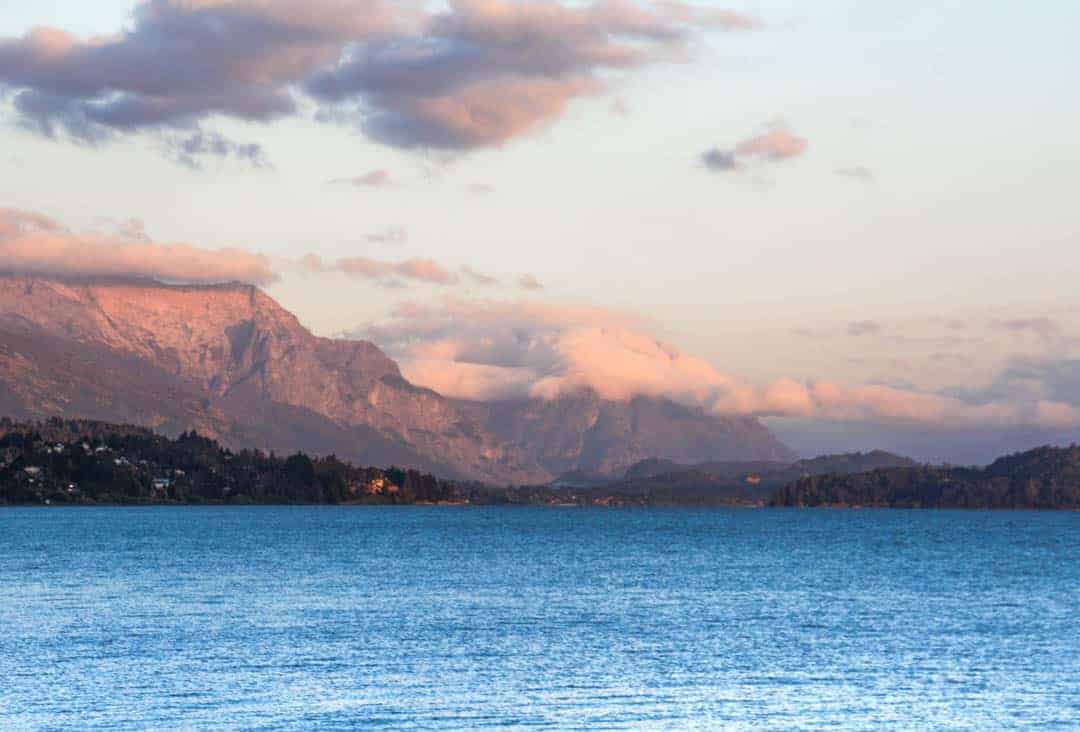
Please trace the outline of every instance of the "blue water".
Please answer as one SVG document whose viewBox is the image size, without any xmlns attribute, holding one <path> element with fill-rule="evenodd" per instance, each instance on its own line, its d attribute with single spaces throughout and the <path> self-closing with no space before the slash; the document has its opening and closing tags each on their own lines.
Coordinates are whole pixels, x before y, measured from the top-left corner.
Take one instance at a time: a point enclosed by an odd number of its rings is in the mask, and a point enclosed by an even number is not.
<svg viewBox="0 0 1080 732">
<path fill-rule="evenodd" d="M 355 728 L 469 729 L 530 727 L 564 729 L 1078 729 L 1080 721 L 1080 514 L 1033 512 L 400 508 L 153 508 L 0 509 L 0 729 Z"/>
</svg>

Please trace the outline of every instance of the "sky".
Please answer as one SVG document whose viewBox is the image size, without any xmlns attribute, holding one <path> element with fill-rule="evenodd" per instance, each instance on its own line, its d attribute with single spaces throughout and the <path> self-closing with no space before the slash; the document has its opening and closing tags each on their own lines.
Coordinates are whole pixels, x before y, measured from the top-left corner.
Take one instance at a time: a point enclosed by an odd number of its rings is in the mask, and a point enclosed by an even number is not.
<svg viewBox="0 0 1080 732">
<path fill-rule="evenodd" d="M 318 334 L 370 337 L 402 361 L 410 377 L 459 396 L 540 395 L 577 385 L 613 385 L 613 397 L 661 391 L 714 411 L 757 413 L 801 453 L 876 447 L 903 449 L 919 458 L 967 462 L 1080 434 L 1080 297 L 1080 208 L 1074 205 L 1080 119 L 1080 6 L 1073 2 L 748 2 L 744 5 L 471 0 L 446 4 L 329 0 L 300 4 L 287 0 L 13 1 L 0 18 L 0 207 L 47 217 L 48 225 L 13 217 L 6 245 L 0 216 L 0 264 L 72 273 L 94 266 L 190 281 L 218 275 L 202 250 L 231 252 L 222 273 L 256 280 Z M 160 245 L 178 242 L 191 248 L 186 259 Z"/>
</svg>

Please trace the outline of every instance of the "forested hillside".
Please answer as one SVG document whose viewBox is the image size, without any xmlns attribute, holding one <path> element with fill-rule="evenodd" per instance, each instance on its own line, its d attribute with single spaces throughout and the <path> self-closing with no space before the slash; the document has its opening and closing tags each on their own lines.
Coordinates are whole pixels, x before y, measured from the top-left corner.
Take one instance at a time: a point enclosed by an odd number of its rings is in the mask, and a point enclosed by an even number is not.
<svg viewBox="0 0 1080 732">
<path fill-rule="evenodd" d="M 313 458 L 300 452 L 286 457 L 249 450 L 234 452 L 190 431 L 172 440 L 138 427 L 113 425 L 94 421 L 52 419 L 29 425 L 0 420 L 0 503 L 16 504 L 25 503 L 403 503 L 452 501 L 460 499 L 457 485 L 417 471 L 391 468 L 358 467 L 333 457 Z"/>
<path fill-rule="evenodd" d="M 1074 445 L 1066 448 L 1043 447 L 1001 458 L 983 469 L 936 467 L 889 468 L 854 474 L 814 476 L 803 478 L 778 490 L 770 503 L 780 506 L 870 506 L 917 507 L 1075 509 L 1080 507 L 1080 446 Z"/>
</svg>

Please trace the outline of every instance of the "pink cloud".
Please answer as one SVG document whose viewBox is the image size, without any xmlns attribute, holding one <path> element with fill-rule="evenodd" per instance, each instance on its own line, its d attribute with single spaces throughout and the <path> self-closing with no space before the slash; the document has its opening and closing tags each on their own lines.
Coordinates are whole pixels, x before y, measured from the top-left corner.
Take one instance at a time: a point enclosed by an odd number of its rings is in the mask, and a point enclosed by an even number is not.
<svg viewBox="0 0 1080 732">
<path fill-rule="evenodd" d="M 570 100 L 579 97 L 599 93 L 603 88 L 593 80 L 585 78 L 556 79 L 503 77 L 468 83 L 445 94 L 403 98 L 387 104 L 394 118 L 394 130 L 380 130 L 377 126 L 372 128 L 375 135 L 404 146 L 411 146 L 405 137 L 392 137 L 406 131 L 401 125 L 407 120 L 412 129 L 407 131 L 421 139 L 426 146 L 466 148 L 496 146 L 529 132 L 562 116 Z"/>
<path fill-rule="evenodd" d="M 795 135 L 782 124 L 773 124 L 764 132 L 741 141 L 733 149 L 711 148 L 701 154 L 700 159 L 705 168 L 712 172 L 741 172 L 755 161 L 764 161 L 774 163 L 791 159 L 803 155 L 809 146 L 807 139 Z"/>
<path fill-rule="evenodd" d="M 306 0 L 301 13 L 295 0 L 143 0 L 135 5 L 130 26 L 108 36 L 82 40 L 60 29 L 37 29 L 20 37 L 0 38 L 0 84 L 13 91 L 12 107 L 21 125 L 51 139 L 65 136 L 85 144 L 98 145 L 129 134 L 190 134 L 166 147 L 175 159 L 197 166 L 196 155 L 221 155 L 257 163 L 263 160 L 261 147 L 233 143 L 199 126 L 218 116 L 265 124 L 302 114 L 301 91 L 318 103 L 317 121 L 354 123 L 374 139 L 394 146 L 461 150 L 501 144 L 558 120 L 573 99 L 606 91 L 613 77 L 686 55 L 695 35 L 706 29 L 743 30 L 760 25 L 747 16 L 676 1 L 603 0 L 569 4 L 556 1 L 452 0 L 444 6 L 381 0 Z"/>
<path fill-rule="evenodd" d="M 658 3 L 674 17 L 692 24 L 732 31 L 742 31 L 759 29 L 765 25 L 758 19 L 749 15 L 729 10 L 709 8 L 692 5 L 676 0 Z"/>
<path fill-rule="evenodd" d="M 519 278 L 518 282 L 521 288 L 528 290 L 537 290 L 544 289 L 544 285 L 532 274 L 524 274 Z"/>
<path fill-rule="evenodd" d="M 384 44 L 368 44 L 334 67 L 319 71 L 305 87 L 325 107 L 324 116 L 356 119 L 369 136 L 395 146 L 461 149 L 499 145 L 559 119 L 572 99 L 606 91 L 611 72 L 626 72 L 675 57 L 685 51 L 695 30 L 707 27 L 736 28 L 748 23 L 738 15 L 710 13 L 682 3 L 595 2 L 569 5 L 558 2 L 516 2 L 505 0 L 453 0 L 447 9 L 428 15 L 417 33 L 403 34 Z"/>
<path fill-rule="evenodd" d="M 398 308 L 389 322 L 363 332 L 399 358 L 406 378 L 452 397 L 470 399 L 555 398 L 587 387 L 608 399 L 625 400 L 639 395 L 663 397 L 719 415 L 802 417 L 861 422 L 948 425 L 1080 425 L 1080 408 L 1042 397 L 1031 399 L 1021 397 L 980 403 L 941 394 L 877 385 L 844 385 L 826 379 L 806 381 L 783 377 L 763 386 L 722 371 L 706 361 L 683 352 L 649 334 L 649 323 L 631 315 L 602 309 L 523 303 L 477 302 L 448 299 L 435 306 L 407 303 Z"/>
<path fill-rule="evenodd" d="M 256 284 L 268 284 L 278 279 L 266 257 L 237 249 L 208 250 L 188 244 L 165 244 L 152 242 L 140 229 L 136 237 L 122 234 L 78 233 L 67 230 L 49 218 L 38 214 L 10 209 L 0 209 L 0 272 L 63 277 L 97 277 L 150 278 L 169 282 L 201 284 L 234 281 Z"/>
<path fill-rule="evenodd" d="M 327 182 L 332 185 L 346 184 L 358 187 L 379 187 L 387 185 L 391 182 L 390 172 L 385 169 L 376 169 L 355 177 L 333 179 Z"/>
<path fill-rule="evenodd" d="M 786 160 L 803 154 L 808 146 L 807 140 L 793 134 L 785 128 L 780 127 L 750 138 L 739 143 L 735 149 L 736 155 L 760 157 L 772 161 Z"/>
<path fill-rule="evenodd" d="M 301 271 L 313 273 L 340 273 L 350 277 L 388 282 L 398 278 L 439 285 L 449 285 L 458 283 L 457 276 L 431 259 L 415 258 L 399 261 L 379 260 L 362 256 L 341 258 L 331 263 L 326 263 L 319 255 L 309 254 L 297 261 L 297 266 Z"/>
<path fill-rule="evenodd" d="M 431 259 L 413 258 L 393 265 L 394 273 L 402 277 L 442 285 L 455 284 L 458 280 L 457 276 L 447 270 Z"/>
</svg>

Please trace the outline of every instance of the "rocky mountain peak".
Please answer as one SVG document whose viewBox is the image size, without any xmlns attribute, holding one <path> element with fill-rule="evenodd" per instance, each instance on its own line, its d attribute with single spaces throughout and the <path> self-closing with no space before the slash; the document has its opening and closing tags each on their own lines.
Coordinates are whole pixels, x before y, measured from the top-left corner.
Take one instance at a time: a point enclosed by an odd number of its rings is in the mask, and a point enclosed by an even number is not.
<svg viewBox="0 0 1080 732">
<path fill-rule="evenodd" d="M 368 464 L 415 466 L 449 476 L 500 482 L 545 482 L 572 469 L 617 474 L 644 457 L 660 457 L 687 462 L 715 459 L 775 459 L 790 453 L 756 419 L 719 419 L 659 398 L 611 402 L 587 392 L 557 400 L 487 403 L 453 401 L 405 381 L 396 363 L 370 342 L 317 338 L 266 293 L 247 284 L 172 285 L 143 281 L 85 281 L 9 276 L 0 278 L 0 410 L 16 417 L 69 416 L 132 422 L 174 432 L 194 427 L 235 446 L 338 454 Z"/>
</svg>

